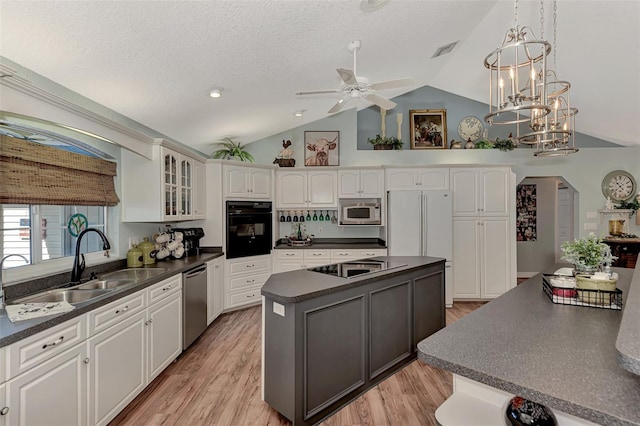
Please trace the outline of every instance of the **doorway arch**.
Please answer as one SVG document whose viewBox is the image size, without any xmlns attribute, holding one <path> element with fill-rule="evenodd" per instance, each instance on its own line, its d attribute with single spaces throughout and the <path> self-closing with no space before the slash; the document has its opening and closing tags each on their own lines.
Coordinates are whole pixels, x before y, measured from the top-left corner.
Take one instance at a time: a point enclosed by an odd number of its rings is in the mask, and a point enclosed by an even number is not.
<svg viewBox="0 0 640 426">
<path fill-rule="evenodd" d="M 547 271 L 561 261 L 562 253 L 559 246 L 565 241 L 572 241 L 579 233 L 577 227 L 579 223 L 578 214 L 579 193 L 563 176 L 527 176 L 519 183 L 516 191 L 517 205 L 516 210 L 518 226 L 516 248 L 518 278 L 527 278 L 540 272 Z"/>
</svg>

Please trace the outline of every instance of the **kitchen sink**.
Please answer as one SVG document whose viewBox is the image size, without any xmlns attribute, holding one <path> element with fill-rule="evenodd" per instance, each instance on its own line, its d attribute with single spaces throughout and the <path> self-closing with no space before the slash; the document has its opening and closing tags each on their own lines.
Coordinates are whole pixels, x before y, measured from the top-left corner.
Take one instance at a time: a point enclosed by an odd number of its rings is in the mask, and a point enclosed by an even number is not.
<svg viewBox="0 0 640 426">
<path fill-rule="evenodd" d="M 54 290 L 32 296 L 27 297 L 13 301 L 12 304 L 27 303 L 39 303 L 58 302 L 65 301 L 71 304 L 85 302 L 102 296 L 110 292 L 112 289 L 103 289 L 85 290 L 73 289 L 71 290 Z"/>
<path fill-rule="evenodd" d="M 93 280 L 81 285 L 77 286 L 76 289 L 84 290 L 105 289 L 113 289 L 135 282 L 134 280 L 128 279 L 100 279 L 98 280 Z"/>
<path fill-rule="evenodd" d="M 168 271 L 168 268 L 129 268 L 120 270 L 100 275 L 102 279 L 117 280 L 142 281 L 153 277 Z"/>
</svg>

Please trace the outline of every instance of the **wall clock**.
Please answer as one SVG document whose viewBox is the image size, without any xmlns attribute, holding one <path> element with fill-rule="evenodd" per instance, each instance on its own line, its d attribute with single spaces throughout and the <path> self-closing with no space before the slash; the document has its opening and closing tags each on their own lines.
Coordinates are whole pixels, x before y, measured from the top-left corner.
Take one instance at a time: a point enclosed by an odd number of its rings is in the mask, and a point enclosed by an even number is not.
<svg viewBox="0 0 640 426">
<path fill-rule="evenodd" d="M 467 142 L 469 139 L 473 142 L 480 138 L 483 134 L 484 128 L 483 124 L 480 119 L 472 116 L 468 116 L 461 120 L 458 126 L 458 133 L 463 142 Z"/>
<path fill-rule="evenodd" d="M 637 189 L 637 185 L 633 176 L 628 172 L 621 170 L 616 170 L 607 174 L 602 181 L 602 191 L 605 197 L 609 197 L 614 201 L 627 201 L 631 199 L 635 196 Z"/>
</svg>

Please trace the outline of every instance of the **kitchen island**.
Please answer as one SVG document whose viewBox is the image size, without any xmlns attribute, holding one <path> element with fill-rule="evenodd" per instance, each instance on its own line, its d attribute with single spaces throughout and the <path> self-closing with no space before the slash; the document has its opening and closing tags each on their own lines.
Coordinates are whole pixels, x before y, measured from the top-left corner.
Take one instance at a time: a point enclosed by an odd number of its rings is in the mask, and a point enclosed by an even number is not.
<svg viewBox="0 0 640 426">
<path fill-rule="evenodd" d="M 316 424 L 416 358 L 418 342 L 445 326 L 444 289 L 444 259 L 429 257 L 385 257 L 365 260 L 383 262 L 387 269 L 347 277 L 330 275 L 310 270 L 298 270 L 272 275 L 262 288 L 263 302 L 263 393 L 265 402 L 296 424 Z M 355 271 L 344 266 L 345 273 Z"/>
<path fill-rule="evenodd" d="M 625 305 L 624 311 L 555 304 L 551 302 L 542 289 L 541 275 L 539 274 L 430 337 L 419 343 L 419 360 L 454 373 L 454 394 L 436 412 L 436 418 L 443 424 L 463 424 L 473 418 L 475 424 L 493 424 L 505 421 L 504 408 L 508 399 L 515 394 L 548 406 L 572 424 L 639 425 L 640 421 L 640 377 L 624 369 L 620 364 L 616 346 L 621 321 L 626 315 L 639 312 L 637 306 Z M 623 303 L 631 302 L 629 295 L 640 290 L 640 277 L 636 271 L 631 290 L 633 270 L 614 268 L 619 275 L 618 287 L 623 291 Z M 622 342 L 626 342 L 626 335 L 622 335 Z"/>
</svg>

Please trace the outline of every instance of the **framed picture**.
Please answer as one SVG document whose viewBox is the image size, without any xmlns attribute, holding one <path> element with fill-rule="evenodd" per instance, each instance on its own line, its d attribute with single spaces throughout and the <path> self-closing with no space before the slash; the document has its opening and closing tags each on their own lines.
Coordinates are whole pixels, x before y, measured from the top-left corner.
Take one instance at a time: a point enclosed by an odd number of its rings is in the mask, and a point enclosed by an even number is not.
<svg viewBox="0 0 640 426">
<path fill-rule="evenodd" d="M 410 110 L 410 127 L 411 149 L 447 149 L 447 143 L 446 109 L 439 109 L 437 110 Z"/>
<path fill-rule="evenodd" d="M 305 166 L 339 166 L 339 131 L 304 131 L 305 158 Z"/>
</svg>

